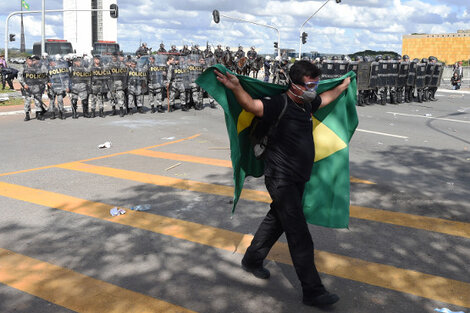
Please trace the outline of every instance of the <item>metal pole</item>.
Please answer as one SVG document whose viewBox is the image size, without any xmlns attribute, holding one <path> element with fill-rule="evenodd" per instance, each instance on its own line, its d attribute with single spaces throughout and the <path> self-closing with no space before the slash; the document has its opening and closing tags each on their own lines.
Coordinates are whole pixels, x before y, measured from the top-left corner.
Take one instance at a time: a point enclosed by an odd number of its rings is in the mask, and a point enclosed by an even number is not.
<svg viewBox="0 0 470 313">
<path fill-rule="evenodd" d="M 42 0 L 42 12 L 41 37 L 41 55 L 44 55 L 45 51 L 45 0 Z"/>
<path fill-rule="evenodd" d="M 23 14 L 21 14 L 21 35 L 20 52 L 24 53 L 25 51 L 25 42 L 24 29 L 23 18 Z M 22 12 L 23 10 L 23 6 L 22 1 L 20 1 L 20 6 Z"/>
<path fill-rule="evenodd" d="M 221 14 L 219 15 L 222 16 L 228 19 L 236 20 L 251 23 L 260 26 L 267 27 L 276 30 L 278 34 L 278 56 L 280 56 L 280 43 L 281 45 L 280 38 L 280 34 L 279 30 L 275 27 L 270 25 L 263 24 L 247 20 L 239 18 L 235 18 Z"/>
<path fill-rule="evenodd" d="M 8 41 L 9 43 L 8 30 L 9 20 L 12 16 L 20 14 L 32 14 L 43 13 L 43 11 L 30 11 L 26 12 L 22 11 L 15 11 L 9 14 L 6 19 L 5 22 L 5 59 L 8 63 Z M 62 10 L 56 9 L 58 10 L 44 10 L 45 13 L 57 13 L 69 11 L 101 11 L 110 12 L 115 10 L 107 9 L 60 9 Z"/>
<path fill-rule="evenodd" d="M 316 14 L 331 0 L 328 0 L 318 9 L 306 20 L 305 21 L 301 26 L 299 32 L 299 59 L 301 59 L 302 41 L 302 30 L 305 24 Z"/>
</svg>

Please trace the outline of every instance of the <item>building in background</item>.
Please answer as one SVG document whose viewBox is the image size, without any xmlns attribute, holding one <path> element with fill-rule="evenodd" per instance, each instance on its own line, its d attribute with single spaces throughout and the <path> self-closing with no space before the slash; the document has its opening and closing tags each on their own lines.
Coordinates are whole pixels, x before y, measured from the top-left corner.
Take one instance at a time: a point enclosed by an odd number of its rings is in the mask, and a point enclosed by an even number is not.
<svg viewBox="0 0 470 313">
<path fill-rule="evenodd" d="M 439 61 L 444 62 L 447 64 L 452 64 L 458 61 L 466 60 L 470 60 L 470 30 L 460 30 L 456 33 L 442 34 L 420 34 L 404 35 L 402 43 L 402 54 L 405 55 L 405 54 L 409 55 L 411 59 L 416 58 L 422 59 L 431 56 L 438 57 Z"/>
<path fill-rule="evenodd" d="M 117 42 L 117 19 L 110 17 L 109 11 L 97 11 L 93 12 L 89 11 L 63 12 L 64 39 L 71 43 L 77 54 L 90 54 L 93 48 L 93 43 L 100 41 L 112 41 Z M 117 4 L 117 0 L 63 0 L 63 9 L 79 9 L 83 10 L 94 9 L 108 9 L 113 2 Z"/>
</svg>

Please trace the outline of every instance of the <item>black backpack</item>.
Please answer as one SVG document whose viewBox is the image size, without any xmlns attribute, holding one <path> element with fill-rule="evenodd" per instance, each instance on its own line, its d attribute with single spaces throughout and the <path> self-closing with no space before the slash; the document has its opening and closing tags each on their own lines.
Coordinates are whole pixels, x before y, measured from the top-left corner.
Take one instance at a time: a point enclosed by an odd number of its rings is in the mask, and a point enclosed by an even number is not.
<svg viewBox="0 0 470 313">
<path fill-rule="evenodd" d="M 251 124 L 250 136 L 250 140 L 253 147 L 254 156 L 258 159 L 262 159 L 266 150 L 268 143 L 269 138 L 275 131 L 279 123 L 287 108 L 287 98 L 286 94 L 282 94 L 284 101 L 284 106 L 282 110 L 275 123 L 268 124 L 263 122 L 261 118 L 257 117 L 254 118 Z"/>
</svg>

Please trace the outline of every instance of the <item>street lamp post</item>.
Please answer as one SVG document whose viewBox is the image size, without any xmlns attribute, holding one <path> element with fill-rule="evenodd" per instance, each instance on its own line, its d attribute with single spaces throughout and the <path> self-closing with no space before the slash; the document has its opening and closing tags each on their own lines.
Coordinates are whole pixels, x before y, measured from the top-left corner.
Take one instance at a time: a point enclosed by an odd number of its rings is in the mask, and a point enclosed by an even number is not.
<svg viewBox="0 0 470 313">
<path fill-rule="evenodd" d="M 220 16 L 225 17 L 225 18 L 239 21 L 246 22 L 260 26 L 267 27 L 276 30 L 278 37 L 278 42 L 277 40 L 278 46 L 277 50 L 278 52 L 278 56 L 280 56 L 280 34 L 279 30 L 275 27 L 270 25 L 267 25 L 251 21 L 239 18 L 236 18 L 232 17 L 222 14 L 220 14 L 218 10 L 213 10 L 213 16 L 215 24 L 220 22 Z"/>
<path fill-rule="evenodd" d="M 304 22 L 301 26 L 299 32 L 299 57 L 297 58 L 301 59 L 302 47 L 302 45 L 306 39 L 303 39 L 307 37 L 307 36 L 306 32 L 304 37 L 303 34 L 303 28 L 306 23 L 323 8 L 330 0 L 326 0 L 328 1 L 325 1 L 319 9 L 318 9 L 306 20 Z M 336 0 L 336 3 L 340 3 L 342 1 L 340 0 Z"/>
</svg>

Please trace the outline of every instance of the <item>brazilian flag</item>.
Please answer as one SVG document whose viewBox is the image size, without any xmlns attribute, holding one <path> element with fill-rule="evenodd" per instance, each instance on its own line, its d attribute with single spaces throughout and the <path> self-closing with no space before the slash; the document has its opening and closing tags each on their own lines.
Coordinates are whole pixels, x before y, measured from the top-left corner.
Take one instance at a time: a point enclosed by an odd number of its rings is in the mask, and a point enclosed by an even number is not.
<svg viewBox="0 0 470 313">
<path fill-rule="evenodd" d="M 335 87 L 341 83 L 344 78 L 349 76 L 353 79 L 347 90 L 332 103 L 317 111 L 313 117 L 315 152 L 315 160 L 310 179 L 306 185 L 303 198 L 303 206 L 306 219 L 308 223 L 334 228 L 347 228 L 349 220 L 349 153 L 348 144 L 358 124 L 358 120 L 355 105 L 357 100 L 356 89 L 355 73 L 351 72 L 340 78 L 321 81 L 316 92 L 321 93 Z M 259 177 L 263 175 L 264 167 L 264 161 L 255 158 L 253 152 L 249 136 L 251 122 L 254 117 L 252 113 L 246 112 L 238 103 L 233 93 L 217 80 L 214 69 L 224 73 L 228 70 L 223 65 L 217 64 L 204 72 L 195 82 L 205 90 L 220 104 L 224 111 L 227 130 L 229 135 L 234 181 L 234 201 L 232 211 L 234 211 L 243 188 L 244 181 L 246 176 Z M 267 96 L 271 96 L 285 92 L 288 87 L 264 82 L 245 76 L 237 75 L 241 85 L 253 98 L 258 99 Z"/>
</svg>

